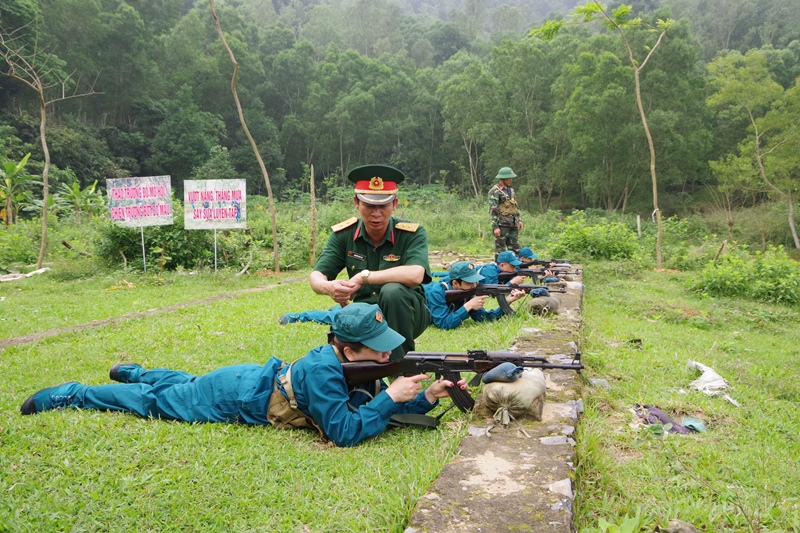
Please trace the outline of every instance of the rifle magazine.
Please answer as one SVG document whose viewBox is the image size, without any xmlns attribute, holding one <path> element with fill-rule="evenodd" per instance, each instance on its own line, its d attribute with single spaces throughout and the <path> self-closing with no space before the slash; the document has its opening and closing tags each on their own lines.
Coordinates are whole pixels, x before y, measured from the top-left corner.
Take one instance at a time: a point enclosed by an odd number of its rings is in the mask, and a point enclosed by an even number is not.
<svg viewBox="0 0 800 533">
<path fill-rule="evenodd" d="M 465 413 L 472 410 L 474 408 L 475 402 L 467 390 L 463 390 L 456 385 L 460 378 L 460 374 L 456 373 L 445 373 L 441 377 L 454 383 L 453 387 L 448 388 L 448 392 L 453 402 L 460 411 Z"/>
</svg>

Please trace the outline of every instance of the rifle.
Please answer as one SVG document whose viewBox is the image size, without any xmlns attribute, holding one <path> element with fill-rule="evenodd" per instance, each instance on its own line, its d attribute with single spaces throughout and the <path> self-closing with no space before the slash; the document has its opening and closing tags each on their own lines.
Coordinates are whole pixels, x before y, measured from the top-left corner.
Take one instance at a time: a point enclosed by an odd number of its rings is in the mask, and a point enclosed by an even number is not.
<svg viewBox="0 0 800 533">
<path fill-rule="evenodd" d="M 543 296 L 548 296 L 550 292 L 556 292 L 565 293 L 566 289 L 553 289 L 543 286 L 527 284 L 485 284 L 479 283 L 475 288 L 466 290 L 449 290 L 445 291 L 445 300 L 448 305 L 463 300 L 476 296 L 490 295 L 496 298 L 499 306 L 506 315 L 510 316 L 514 314 L 514 310 L 506 300 L 506 296 L 510 294 L 514 289 L 522 289 L 528 294 L 541 291 Z"/>
<path fill-rule="evenodd" d="M 581 270 L 570 271 L 566 268 L 552 267 L 554 268 L 542 268 L 538 269 L 526 268 L 520 268 L 515 272 L 500 272 L 498 275 L 498 280 L 503 283 L 505 283 L 517 276 L 521 276 L 530 277 L 537 281 L 539 277 L 544 276 L 547 269 L 557 275 L 572 274 L 578 275 L 583 273 Z"/>
<path fill-rule="evenodd" d="M 563 259 L 547 259 L 533 258 L 532 264 L 539 266 L 548 266 L 552 264 L 567 266 L 571 266 L 571 261 Z"/>
<path fill-rule="evenodd" d="M 388 377 L 399 376 L 410 376 L 426 373 L 433 373 L 457 384 L 461 372 L 483 373 L 505 362 L 509 362 L 525 368 L 556 369 L 576 370 L 579 374 L 584 367 L 580 360 L 580 353 L 573 354 L 571 363 L 551 363 L 543 356 L 522 354 L 508 351 L 489 352 L 482 350 L 472 350 L 465 352 L 408 352 L 403 359 L 384 363 L 369 361 L 347 362 L 342 363 L 345 380 L 351 386 Z M 474 408 L 474 400 L 467 391 L 454 386 L 447 389 L 454 403 L 463 413 Z"/>
</svg>

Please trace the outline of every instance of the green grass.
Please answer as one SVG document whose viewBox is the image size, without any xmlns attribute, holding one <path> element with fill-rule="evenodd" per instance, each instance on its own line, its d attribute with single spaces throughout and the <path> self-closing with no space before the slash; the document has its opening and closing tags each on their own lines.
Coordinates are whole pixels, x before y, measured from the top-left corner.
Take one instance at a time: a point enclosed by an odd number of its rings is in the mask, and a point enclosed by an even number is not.
<svg viewBox="0 0 800 533">
<path fill-rule="evenodd" d="M 619 525 L 625 516 L 639 516 L 643 532 L 678 517 L 705 531 L 800 531 L 800 414 L 797 410 L 800 388 L 797 360 L 800 337 L 798 309 L 750 302 L 707 298 L 685 291 L 689 275 L 651 272 L 622 276 L 612 268 L 591 268 L 585 297 L 584 358 L 592 377 L 603 377 L 611 383 L 610 389 L 594 388 L 587 393 L 587 412 L 581 421 L 578 442 L 578 524 L 582 531 L 593 531 L 600 518 Z M 704 420 L 709 431 L 683 436 L 632 427 L 637 418 L 630 410 L 635 403 L 654 405 L 669 413 L 678 423 L 684 415 Z M 711 367 L 730 383 L 729 394 L 741 404 L 739 408 L 719 397 L 709 397 L 688 387 L 700 374 L 686 367 L 690 359 Z M 643 340 L 642 350 L 618 342 L 636 338 Z"/>
<path fill-rule="evenodd" d="M 51 275 L 39 275 L 10 282 L 0 283 L 0 298 L 4 311 L 0 317 L 0 340 L 67 327 L 127 314 L 137 313 L 230 292 L 265 286 L 300 277 L 308 273 L 285 272 L 277 276 L 237 276 L 229 271 L 216 272 L 202 271 L 195 274 L 167 272 L 161 277 L 137 274 L 111 273 L 103 272 L 91 278 L 65 282 Z"/>
<path fill-rule="evenodd" d="M 469 416 L 451 410 L 438 430 L 396 429 L 349 449 L 322 446 L 313 432 L 217 424 L 189 424 L 141 419 L 131 415 L 90 411 L 49 412 L 25 418 L 19 414 L 19 405 L 36 390 L 72 379 L 91 384 L 108 383 L 108 367 L 119 361 L 132 360 L 151 367 L 170 367 L 200 374 L 227 364 L 265 361 L 272 355 L 291 361 L 325 341 L 326 326 L 311 324 L 277 325 L 282 312 L 331 306 L 330 300 L 313 294 L 304 281 L 205 304 L 72 332 L 7 348 L 0 355 L 0 432 L 0 531 L 205 531 L 403 531 L 412 508 L 448 460 L 465 431 Z M 27 332 L 45 331 L 57 324 L 66 325 L 150 308 L 242 287 L 237 280 L 215 283 L 212 275 L 177 279 L 164 287 L 143 283 L 121 294 L 116 308 L 94 305 L 94 297 L 102 297 L 109 280 L 104 278 L 51 285 L 46 273 L 35 287 L 32 279 L 10 288 L 4 286 L 7 295 L 20 289 L 14 312 L 3 316 L 23 319 L 22 309 L 47 309 L 25 324 Z M 427 330 L 418 341 L 418 349 L 437 351 L 482 348 L 494 350 L 509 348 L 521 327 L 547 327 L 541 319 L 516 316 L 489 327 L 473 323 L 454 331 Z M 6 328 L 4 338 L 17 333 Z"/>
<path fill-rule="evenodd" d="M 74 379 L 89 383 L 107 383 L 110 365 L 129 359 L 148 366 L 165 366 L 200 374 L 227 364 L 265 361 L 272 355 L 291 361 L 324 341 L 327 326 L 311 324 L 277 325 L 283 312 L 328 308 L 332 301 L 312 293 L 303 282 L 55 336 L 0 350 L 0 531 L 402 531 L 414 504 L 452 454 L 469 418 L 451 410 L 439 431 L 406 429 L 388 432 L 351 449 L 321 447 L 313 433 L 244 426 L 163 422 L 103 412 L 52 412 L 27 418 L 18 415 L 21 402 L 39 388 Z M 800 415 L 797 411 L 800 394 L 798 308 L 703 296 L 687 291 L 691 274 L 640 272 L 630 263 L 587 264 L 582 348 L 587 378 L 606 378 L 612 387 L 587 389 L 578 438 L 576 524 L 581 532 L 605 531 L 603 521 L 619 525 L 632 517 L 636 531 L 651 531 L 677 516 L 705 531 L 800 531 Z M 280 278 L 201 273 L 194 276 L 166 272 L 162 278 L 101 272 L 88 279 L 64 281 L 56 272 L 0 285 L 0 340 L 178 304 L 303 276 L 308 271 L 284 273 Z M 490 242 L 483 235 L 484 205 L 467 205 L 458 221 L 440 219 L 450 212 L 413 202 L 403 215 L 428 227 L 432 250 L 454 250 L 490 255 Z M 419 350 L 506 349 L 523 327 L 551 328 L 546 319 L 517 316 L 490 325 L 470 323 L 451 332 L 431 328 L 418 339 Z M 704 420 L 709 431 L 680 437 L 633 425 L 637 418 L 629 411 L 636 402 L 658 406 L 679 422 L 684 415 Z M 688 388 L 698 374 L 687 369 L 689 359 L 710 366 L 727 379 L 740 408 Z M 542 224 L 527 224 L 521 239 L 533 246 L 547 220 Z M 623 341 L 642 339 L 641 351 Z M 464 244 L 463 235 L 480 235 Z"/>
</svg>

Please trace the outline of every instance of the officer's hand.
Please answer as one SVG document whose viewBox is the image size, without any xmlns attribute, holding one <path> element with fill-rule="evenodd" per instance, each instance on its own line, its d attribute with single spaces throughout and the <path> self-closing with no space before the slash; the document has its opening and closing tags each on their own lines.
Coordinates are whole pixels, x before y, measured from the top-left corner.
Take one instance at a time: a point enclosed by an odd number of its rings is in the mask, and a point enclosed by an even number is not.
<svg viewBox="0 0 800 533">
<path fill-rule="evenodd" d="M 500 229 L 498 228 L 496 229 L 494 229 L 493 233 L 496 238 L 499 238 L 501 233 Z"/>
<path fill-rule="evenodd" d="M 395 403 L 400 403 L 407 402 L 413 400 L 422 389 L 421 381 L 429 379 L 429 376 L 425 374 L 414 375 L 416 376 L 403 377 L 399 377 L 390 384 L 386 391 Z"/>
<path fill-rule="evenodd" d="M 448 396 L 448 388 L 456 386 L 463 390 L 467 388 L 466 379 L 462 378 L 455 384 L 451 381 L 443 379 L 440 379 L 433 383 L 425 392 L 425 396 L 429 403 L 434 403 L 436 399 Z"/>
<path fill-rule="evenodd" d="M 464 305 L 465 309 L 469 312 L 479 310 L 484 308 L 486 298 L 489 298 L 489 295 L 482 295 L 480 296 L 476 296 L 468 300 Z"/>
<path fill-rule="evenodd" d="M 510 294 L 506 299 L 507 303 L 511 303 L 516 301 L 526 295 L 525 291 L 521 289 L 513 289 Z"/>
<path fill-rule="evenodd" d="M 525 281 L 525 276 L 516 276 L 509 282 L 512 284 L 516 285 L 523 284 Z"/>
<path fill-rule="evenodd" d="M 357 285 L 349 281 L 339 280 L 332 280 L 330 283 L 328 293 L 333 300 L 342 306 L 346 306 L 353 297 L 358 287 Z"/>
<path fill-rule="evenodd" d="M 523 222 L 520 220 L 518 223 L 518 229 L 521 230 L 523 229 Z"/>
</svg>

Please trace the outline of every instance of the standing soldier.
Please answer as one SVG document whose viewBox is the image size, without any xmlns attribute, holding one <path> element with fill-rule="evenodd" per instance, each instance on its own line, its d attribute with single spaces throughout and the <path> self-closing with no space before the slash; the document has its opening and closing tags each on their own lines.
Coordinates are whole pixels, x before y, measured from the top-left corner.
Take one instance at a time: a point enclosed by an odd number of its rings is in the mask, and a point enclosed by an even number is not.
<svg viewBox="0 0 800 533">
<path fill-rule="evenodd" d="M 517 177 L 510 167 L 502 167 L 496 177 L 498 183 L 491 188 L 488 194 L 492 227 L 495 238 L 495 256 L 508 249 L 516 251 L 520 250 L 519 237 L 519 232 L 524 227 L 520 217 L 520 213 L 512 186 L 512 180 Z"/>
</svg>

